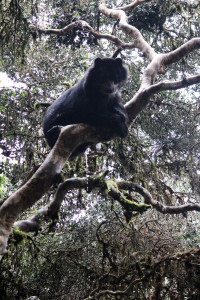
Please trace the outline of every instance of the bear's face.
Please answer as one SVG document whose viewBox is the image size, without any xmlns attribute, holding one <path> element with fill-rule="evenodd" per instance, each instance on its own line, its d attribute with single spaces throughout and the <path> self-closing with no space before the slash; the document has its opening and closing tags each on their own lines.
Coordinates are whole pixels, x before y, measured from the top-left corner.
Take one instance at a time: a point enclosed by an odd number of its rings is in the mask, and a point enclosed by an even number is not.
<svg viewBox="0 0 200 300">
<path fill-rule="evenodd" d="M 97 88 L 100 93 L 103 94 L 113 94 L 115 93 L 123 86 L 127 79 L 128 73 L 127 69 L 123 64 L 121 59 L 119 58 L 114 59 L 112 58 L 96 58 L 93 66 L 90 71 L 90 80 L 92 81 L 93 87 Z"/>
</svg>

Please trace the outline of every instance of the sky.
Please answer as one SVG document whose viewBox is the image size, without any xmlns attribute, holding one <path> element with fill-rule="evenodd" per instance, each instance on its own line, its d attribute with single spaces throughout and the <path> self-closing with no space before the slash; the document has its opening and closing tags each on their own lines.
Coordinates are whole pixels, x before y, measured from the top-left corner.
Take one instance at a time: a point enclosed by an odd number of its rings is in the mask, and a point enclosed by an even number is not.
<svg viewBox="0 0 200 300">
<path fill-rule="evenodd" d="M 22 84 L 13 82 L 7 75 L 6 73 L 0 72 L 0 91 L 1 89 L 1 88 L 10 87 L 18 87 L 22 86 Z M 2 154 L 3 150 L 1 148 L 0 150 L 0 162 L 3 161 L 7 160 L 6 159 Z"/>
<path fill-rule="evenodd" d="M 6 73 L 4 73 L 0 72 L 0 87 L 6 87 L 12 85 L 12 81 L 7 77 Z"/>
<path fill-rule="evenodd" d="M 18 87 L 22 86 L 22 84 L 13 82 L 7 75 L 6 73 L 2 72 L 0 72 L 0 88 L 5 87 Z"/>
</svg>

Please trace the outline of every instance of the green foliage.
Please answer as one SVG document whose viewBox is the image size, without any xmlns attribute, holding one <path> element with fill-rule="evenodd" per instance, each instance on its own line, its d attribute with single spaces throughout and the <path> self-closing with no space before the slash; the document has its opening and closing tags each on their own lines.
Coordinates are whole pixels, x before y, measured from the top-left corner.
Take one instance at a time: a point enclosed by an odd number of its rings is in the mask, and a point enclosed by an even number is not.
<svg viewBox="0 0 200 300">
<path fill-rule="evenodd" d="M 9 180 L 10 179 L 3 174 L 0 174 L 0 199 L 3 199 L 7 194 L 7 187 Z"/>
<path fill-rule="evenodd" d="M 22 64 L 24 63 L 24 56 L 27 45 L 28 47 L 28 42 L 30 38 L 31 32 L 29 25 L 29 18 L 36 15 L 37 7 L 37 3 L 33 4 L 33 1 L 28 1 L 27 0 L 25 4 L 24 1 L 12 0 L 6 1 L 8 0 L 4 0 L 0 2 L 0 24 L 1 48 L 0 46 L 1 51 L 1 55 L 4 61 L 2 62 L 6 65 L 12 64 L 15 60 L 15 58 L 19 59 Z"/>
</svg>

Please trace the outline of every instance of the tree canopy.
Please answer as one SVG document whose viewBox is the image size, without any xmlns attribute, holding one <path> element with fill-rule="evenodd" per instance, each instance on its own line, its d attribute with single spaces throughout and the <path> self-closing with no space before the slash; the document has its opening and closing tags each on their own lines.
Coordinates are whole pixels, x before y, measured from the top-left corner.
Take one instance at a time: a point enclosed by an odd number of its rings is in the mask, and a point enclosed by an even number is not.
<svg viewBox="0 0 200 300">
<path fill-rule="evenodd" d="M 199 1 L 170 0 L 99 1 L 77 0 L 67 1 L 59 0 L 43 1 L 1 0 L 0 5 L 0 72 L 4 72 L 13 81 L 13 86 L 6 86 L 4 81 L 0 81 L 0 277 L 0 294 L 2 299 L 65 299 L 70 300 L 85 299 L 199 299 L 200 262 L 200 225 L 199 221 L 200 203 L 200 109 L 199 94 L 200 72 L 199 68 L 200 54 L 200 39 L 199 34 L 200 6 Z M 51 151 L 47 145 L 42 130 L 42 123 L 46 109 L 67 89 L 73 86 L 84 74 L 96 57 L 112 57 L 113 55 L 121 57 L 129 70 L 128 82 L 122 91 L 122 99 L 129 118 L 129 135 L 124 139 L 114 136 L 108 141 L 110 134 L 109 128 L 104 129 L 85 124 L 74 124 L 62 128 L 57 143 Z M 69 159 L 71 153 L 83 142 L 91 142 L 92 146 L 81 156 L 73 160 Z"/>
</svg>

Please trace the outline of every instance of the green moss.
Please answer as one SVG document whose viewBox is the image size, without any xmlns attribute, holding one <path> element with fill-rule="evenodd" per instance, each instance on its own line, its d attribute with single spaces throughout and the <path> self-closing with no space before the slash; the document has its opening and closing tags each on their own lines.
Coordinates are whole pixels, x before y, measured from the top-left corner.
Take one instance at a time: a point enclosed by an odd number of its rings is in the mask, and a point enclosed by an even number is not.
<svg viewBox="0 0 200 300">
<path fill-rule="evenodd" d="M 16 226 L 14 226 L 12 232 L 11 236 L 11 240 L 13 244 L 19 246 L 17 245 L 22 245 L 27 239 L 27 235 L 28 237 L 27 233 L 26 233 L 22 231 Z"/>
<path fill-rule="evenodd" d="M 107 189 L 107 194 L 119 202 L 124 209 L 125 210 L 124 214 L 128 223 L 129 221 L 130 223 L 131 219 L 136 215 L 132 213 L 134 212 L 142 213 L 144 212 L 151 208 L 151 205 L 146 204 L 142 203 L 138 203 L 127 198 L 124 194 L 124 193 L 119 190 L 117 185 L 115 181 L 111 180 L 107 180 L 109 181 L 106 181 Z"/>
</svg>

